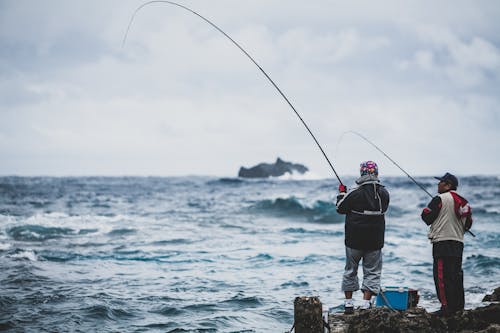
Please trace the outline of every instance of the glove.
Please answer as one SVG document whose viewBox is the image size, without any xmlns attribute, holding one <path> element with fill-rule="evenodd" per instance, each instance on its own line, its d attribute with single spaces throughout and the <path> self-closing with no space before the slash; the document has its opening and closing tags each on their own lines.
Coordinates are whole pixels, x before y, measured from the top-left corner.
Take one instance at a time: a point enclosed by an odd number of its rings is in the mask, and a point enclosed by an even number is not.
<svg viewBox="0 0 500 333">
<path fill-rule="evenodd" d="M 442 207 L 442 202 L 439 196 L 435 196 L 428 205 L 427 207 L 432 211 L 433 210 L 440 210 Z"/>
<path fill-rule="evenodd" d="M 347 189 L 345 185 L 343 184 L 339 184 L 339 187 L 338 188 L 340 193 L 346 193 L 347 191 Z"/>
<path fill-rule="evenodd" d="M 466 218 L 465 225 L 465 231 L 469 231 L 470 230 L 472 226 L 473 220 L 471 216 L 469 216 Z"/>
</svg>

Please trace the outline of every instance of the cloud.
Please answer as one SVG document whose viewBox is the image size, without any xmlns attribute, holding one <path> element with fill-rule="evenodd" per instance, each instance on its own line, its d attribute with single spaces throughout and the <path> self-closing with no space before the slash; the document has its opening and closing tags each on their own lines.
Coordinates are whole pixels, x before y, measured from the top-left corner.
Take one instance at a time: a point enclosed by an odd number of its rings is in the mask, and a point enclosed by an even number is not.
<svg viewBox="0 0 500 333">
<path fill-rule="evenodd" d="M 498 80 L 498 75 L 500 68 L 500 49 L 491 42 L 480 37 L 474 36 L 467 41 L 445 28 L 441 27 L 425 25 L 417 28 L 418 36 L 426 48 L 417 50 L 412 60 L 401 62 L 401 68 L 407 69 L 414 66 L 423 70 L 440 73 L 448 79 L 450 83 L 467 87 L 472 87 L 487 83 L 493 78 Z"/>
<path fill-rule="evenodd" d="M 0 167 L 1 174 L 156 174 L 165 175 L 200 174 L 235 175 L 239 166 L 274 160 L 277 156 L 306 164 L 317 174 L 331 177 L 331 170 L 298 118 L 260 71 L 229 41 L 200 19 L 177 8 L 158 5 L 147 7 L 137 15 L 124 48 L 120 48 L 127 22 L 140 1 L 84 1 L 68 4 L 63 1 L 48 1 L 43 3 L 17 2 L 2 3 L 0 13 L 0 152 L 8 161 Z M 427 4 L 390 1 L 382 5 L 365 2 L 343 4 L 321 1 L 311 3 L 268 1 L 237 3 L 218 0 L 209 2 L 193 1 L 188 4 L 221 26 L 252 55 L 292 102 L 330 156 L 334 154 L 340 135 L 347 130 L 360 131 L 389 152 L 392 156 L 418 174 L 440 173 L 453 164 L 461 173 L 494 172 L 491 154 L 499 138 L 498 97 L 499 52 L 497 7 L 485 2 L 471 5 L 467 2 L 436 4 L 431 15 Z M 373 149 L 355 138 L 344 138 L 339 148 L 339 159 L 333 162 L 345 173 L 351 173 L 366 156 L 381 159 Z M 388 163 L 384 169 L 395 175 L 401 173 Z M 446 143 L 450 153 L 442 159 L 442 143 Z M 472 159 L 463 158 L 463 150 L 470 152 Z"/>
</svg>

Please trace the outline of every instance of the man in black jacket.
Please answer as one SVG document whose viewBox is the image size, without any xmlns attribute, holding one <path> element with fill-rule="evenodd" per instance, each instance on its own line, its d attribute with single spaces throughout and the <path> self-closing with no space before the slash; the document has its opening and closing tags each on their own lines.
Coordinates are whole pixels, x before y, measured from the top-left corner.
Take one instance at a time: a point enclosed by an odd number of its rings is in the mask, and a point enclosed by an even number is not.
<svg viewBox="0 0 500 333">
<path fill-rule="evenodd" d="M 345 314 L 351 314 L 354 310 L 354 305 L 352 299 L 353 292 L 359 289 L 359 285 L 357 273 L 359 263 L 362 258 L 363 274 L 363 282 L 362 286 L 363 298 L 362 309 L 367 309 L 371 307 L 371 297 L 379 293 L 382 264 L 382 254 L 381 250 L 384 244 L 385 222 L 384 216 L 389 204 L 389 194 L 378 178 L 378 165 L 371 160 L 360 164 L 360 178 L 356 180 L 358 187 L 347 192 L 345 186 L 341 184 L 338 189 L 340 193 L 337 198 L 337 212 L 346 215 L 345 225 L 346 264 L 342 284 L 342 290 L 345 294 Z"/>
</svg>

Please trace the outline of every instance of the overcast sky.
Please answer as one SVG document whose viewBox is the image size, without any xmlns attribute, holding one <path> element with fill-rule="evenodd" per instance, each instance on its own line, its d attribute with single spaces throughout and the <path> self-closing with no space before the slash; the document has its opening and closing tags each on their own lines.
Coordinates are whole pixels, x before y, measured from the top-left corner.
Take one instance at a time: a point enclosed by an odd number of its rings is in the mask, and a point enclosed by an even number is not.
<svg viewBox="0 0 500 333">
<path fill-rule="evenodd" d="M 332 177 L 333 173 L 312 139 L 291 109 L 256 67 L 233 44 L 200 18 L 180 8 L 164 4 L 152 4 L 138 12 L 123 50 L 121 45 L 131 14 L 144 1 L 50 1 L 0 0 L 0 175 L 203 175 L 236 176 L 240 166 L 251 166 L 261 162 L 273 162 L 277 157 L 307 165 L 317 177 Z M 178 0 L 217 24 L 246 49 L 286 94 L 314 133 L 340 175 L 355 174 L 361 161 L 371 159 L 378 162 L 381 174 L 398 175 L 403 174 L 370 145 L 346 131 L 357 131 L 369 138 L 412 175 L 442 175 L 446 170 L 460 175 L 500 174 L 500 1 L 372 1 Z"/>
</svg>

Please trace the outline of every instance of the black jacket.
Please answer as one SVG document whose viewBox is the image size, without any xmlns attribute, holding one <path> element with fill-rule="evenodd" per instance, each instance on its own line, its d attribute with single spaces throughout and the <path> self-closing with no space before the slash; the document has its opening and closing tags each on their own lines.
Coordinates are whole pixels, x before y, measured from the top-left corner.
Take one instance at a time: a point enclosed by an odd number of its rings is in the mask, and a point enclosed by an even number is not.
<svg viewBox="0 0 500 333">
<path fill-rule="evenodd" d="M 337 212 L 341 214 L 346 214 L 345 225 L 345 245 L 351 248 L 361 250 L 377 250 L 382 248 L 384 244 L 385 223 L 385 219 L 384 215 L 387 210 L 389 203 L 389 192 L 377 181 L 369 181 L 361 183 L 359 187 L 346 193 L 341 193 L 337 198 Z"/>
</svg>

